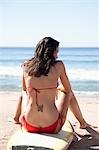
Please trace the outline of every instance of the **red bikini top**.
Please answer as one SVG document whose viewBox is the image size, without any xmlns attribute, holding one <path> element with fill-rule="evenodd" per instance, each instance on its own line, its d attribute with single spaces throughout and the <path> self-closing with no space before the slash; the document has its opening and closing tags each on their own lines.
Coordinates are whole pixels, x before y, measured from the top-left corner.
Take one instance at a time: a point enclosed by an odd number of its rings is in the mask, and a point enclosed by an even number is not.
<svg viewBox="0 0 99 150">
<path fill-rule="evenodd" d="M 56 87 L 52 87 L 48 88 L 37 89 L 32 87 L 29 87 L 27 88 L 28 92 L 31 92 L 33 89 L 36 93 L 36 104 L 38 108 L 38 112 L 39 111 L 39 107 L 44 107 L 38 104 L 38 93 L 40 93 L 40 89 L 41 90 L 54 89 L 58 88 L 57 87 L 56 85 Z"/>
</svg>

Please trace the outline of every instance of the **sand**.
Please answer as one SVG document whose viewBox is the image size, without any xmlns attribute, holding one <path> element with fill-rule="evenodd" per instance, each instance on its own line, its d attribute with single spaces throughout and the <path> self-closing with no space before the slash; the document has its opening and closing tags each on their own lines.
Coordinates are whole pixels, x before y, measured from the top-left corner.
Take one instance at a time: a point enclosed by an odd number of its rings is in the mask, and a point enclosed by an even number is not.
<svg viewBox="0 0 99 150">
<path fill-rule="evenodd" d="M 68 113 L 67 119 L 71 122 L 74 128 L 75 132 L 75 141 L 73 141 L 69 149 L 70 150 L 84 150 L 93 149 L 97 149 L 99 150 L 99 95 L 91 95 L 91 93 L 87 95 L 81 94 L 76 94 L 77 99 L 84 117 L 88 123 L 89 123 L 94 126 L 97 126 L 97 128 L 89 127 L 86 129 L 81 129 L 79 128 L 79 124 L 78 122 L 70 111 Z M 16 125 L 8 121 L 8 117 L 9 118 L 13 117 L 17 104 L 17 100 L 20 94 L 21 93 L 15 92 L 0 92 L 0 150 L 6 150 L 7 143 L 12 134 L 19 128 L 20 128 L 20 125 Z"/>
</svg>

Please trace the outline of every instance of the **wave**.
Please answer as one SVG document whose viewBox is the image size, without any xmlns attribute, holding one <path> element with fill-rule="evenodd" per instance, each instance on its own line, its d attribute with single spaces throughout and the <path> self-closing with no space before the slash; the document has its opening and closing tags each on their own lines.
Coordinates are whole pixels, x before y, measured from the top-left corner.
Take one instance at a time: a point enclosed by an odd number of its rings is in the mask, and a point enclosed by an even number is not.
<svg viewBox="0 0 99 150">
<path fill-rule="evenodd" d="M 70 79 L 71 80 L 86 80 L 95 81 L 99 81 L 99 70 L 92 70 L 78 69 L 71 69 L 67 71 L 68 76 Z"/>
<path fill-rule="evenodd" d="M 17 77 L 22 76 L 23 72 L 22 73 L 22 68 L 17 66 L 15 67 L 16 66 L 12 67 L 4 66 L 6 67 L 0 66 L 0 76 L 15 76 L 15 77 L 19 76 Z"/>
<path fill-rule="evenodd" d="M 68 55 L 63 54 L 65 55 L 60 55 L 59 59 L 63 60 L 64 61 L 78 62 L 89 62 L 93 63 L 94 62 L 99 63 L 99 55 L 89 56 L 79 56 L 75 55 L 77 56 L 72 55 L 74 56 Z"/>
<path fill-rule="evenodd" d="M 81 69 L 77 68 L 79 69 L 69 69 L 67 72 L 67 74 L 70 80 L 86 80 L 95 81 L 99 81 L 99 70 L 93 70 Z M 6 67 L 0 66 L 0 78 L 3 77 L 10 76 L 14 77 L 18 77 L 22 76 L 23 72 L 21 67 L 15 66 L 17 67 L 13 67 L 5 66 Z"/>
<path fill-rule="evenodd" d="M 88 95 L 92 96 L 99 97 L 99 92 L 97 91 L 90 91 L 92 92 L 88 91 L 81 91 L 73 90 L 75 94 L 78 94 L 82 96 L 90 96 Z"/>
</svg>

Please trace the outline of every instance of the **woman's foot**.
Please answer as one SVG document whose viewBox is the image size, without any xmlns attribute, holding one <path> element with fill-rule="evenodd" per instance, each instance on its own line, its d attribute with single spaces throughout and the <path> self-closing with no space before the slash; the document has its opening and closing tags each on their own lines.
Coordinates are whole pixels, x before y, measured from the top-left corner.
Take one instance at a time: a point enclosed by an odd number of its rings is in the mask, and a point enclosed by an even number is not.
<svg viewBox="0 0 99 150">
<path fill-rule="evenodd" d="M 16 124 L 20 124 L 19 119 L 18 119 L 14 117 L 15 118 L 9 118 L 8 121 L 13 123 Z"/>
<path fill-rule="evenodd" d="M 81 124 L 80 125 L 81 130 L 82 129 L 86 129 L 86 128 L 91 126 L 91 125 L 85 122 Z"/>
<path fill-rule="evenodd" d="M 83 120 L 81 124 L 80 122 L 80 128 L 82 129 L 86 129 L 88 127 L 97 128 L 97 126 L 93 126 L 89 124 L 84 120 Z"/>
</svg>

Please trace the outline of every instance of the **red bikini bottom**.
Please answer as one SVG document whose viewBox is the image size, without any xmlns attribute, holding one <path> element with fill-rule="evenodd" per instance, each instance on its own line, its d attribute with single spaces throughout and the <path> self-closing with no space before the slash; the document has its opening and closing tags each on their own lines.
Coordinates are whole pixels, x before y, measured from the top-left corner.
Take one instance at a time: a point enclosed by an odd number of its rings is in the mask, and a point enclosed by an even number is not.
<svg viewBox="0 0 99 150">
<path fill-rule="evenodd" d="M 60 120 L 61 126 L 62 124 L 62 119 L 60 118 L 60 114 L 56 122 L 51 125 L 47 127 L 36 127 L 31 125 L 26 121 L 25 116 L 22 117 L 21 124 L 26 130 L 26 131 L 34 133 L 55 133 L 55 131 Z"/>
</svg>

